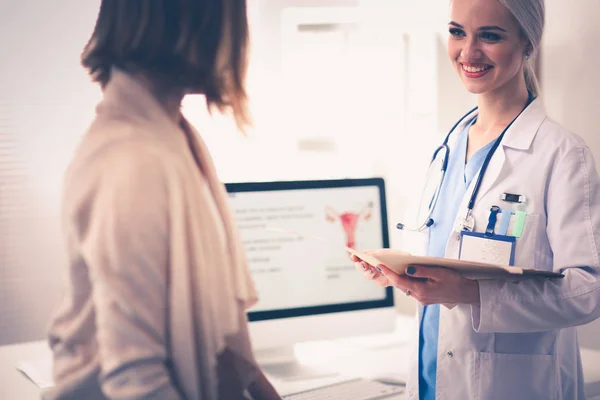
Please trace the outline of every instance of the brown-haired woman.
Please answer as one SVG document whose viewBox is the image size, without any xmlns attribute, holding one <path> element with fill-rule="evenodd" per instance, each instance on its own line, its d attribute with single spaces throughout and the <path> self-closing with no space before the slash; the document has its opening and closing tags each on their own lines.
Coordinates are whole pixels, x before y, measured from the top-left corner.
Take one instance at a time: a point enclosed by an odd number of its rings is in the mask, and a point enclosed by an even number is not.
<svg viewBox="0 0 600 400">
<path fill-rule="evenodd" d="M 223 400 L 248 398 L 259 399 L 280 399 L 255 363 L 248 338 L 245 309 L 256 301 L 256 295 L 227 202 L 226 194 L 203 142 L 179 112 L 184 94 L 205 94 L 208 106 L 232 111 L 240 128 L 248 122 L 244 84 L 248 35 L 245 0 L 102 0 L 96 27 L 83 55 L 83 64 L 103 89 L 103 99 L 66 175 L 63 211 L 69 263 L 64 299 L 51 324 L 49 339 L 54 355 L 54 378 L 57 386 L 43 395 L 49 399 L 178 399 Z"/>
</svg>

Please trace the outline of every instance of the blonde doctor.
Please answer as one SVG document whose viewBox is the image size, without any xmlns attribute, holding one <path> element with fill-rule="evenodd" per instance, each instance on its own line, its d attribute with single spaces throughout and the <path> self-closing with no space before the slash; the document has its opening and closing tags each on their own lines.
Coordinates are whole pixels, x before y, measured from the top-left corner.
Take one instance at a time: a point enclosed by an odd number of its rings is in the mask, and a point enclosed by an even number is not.
<svg viewBox="0 0 600 400">
<path fill-rule="evenodd" d="M 427 255 L 459 259 L 464 253 L 475 254 L 484 246 L 500 249 L 497 256 L 514 265 L 564 273 L 563 279 L 540 279 L 515 282 L 500 280 L 468 280 L 450 270 L 420 266 L 409 267 L 406 275 L 397 275 L 384 265 L 370 265 L 354 257 L 358 269 L 377 284 L 384 286 L 392 285 L 418 301 L 418 357 L 414 357 L 407 387 L 408 399 L 512 399 L 576 400 L 584 398 L 584 387 L 576 327 L 594 320 L 600 315 L 600 182 L 590 150 L 583 141 L 548 117 L 539 98 L 533 62 L 541 41 L 544 22 L 544 0 L 452 0 L 447 52 L 467 91 L 477 95 L 478 107 L 459 121 L 435 154 L 444 171 L 428 217 L 413 229 L 427 233 Z M 394 250 L 378 250 L 373 254 L 390 267 L 394 262 Z M 451 310 L 439 304 L 457 304 Z"/>
</svg>

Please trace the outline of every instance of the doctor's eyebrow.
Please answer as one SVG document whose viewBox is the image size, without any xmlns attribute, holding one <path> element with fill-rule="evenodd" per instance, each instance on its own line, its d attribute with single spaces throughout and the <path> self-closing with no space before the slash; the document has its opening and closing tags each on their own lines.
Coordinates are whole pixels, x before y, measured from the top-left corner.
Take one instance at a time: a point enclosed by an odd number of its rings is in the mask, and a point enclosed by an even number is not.
<svg viewBox="0 0 600 400">
<path fill-rule="evenodd" d="M 477 29 L 480 31 L 501 31 L 506 33 L 507 32 L 505 29 L 498 26 L 483 26 Z M 450 20 L 449 25 L 462 29 L 464 29 L 464 26 L 456 22 Z"/>
</svg>

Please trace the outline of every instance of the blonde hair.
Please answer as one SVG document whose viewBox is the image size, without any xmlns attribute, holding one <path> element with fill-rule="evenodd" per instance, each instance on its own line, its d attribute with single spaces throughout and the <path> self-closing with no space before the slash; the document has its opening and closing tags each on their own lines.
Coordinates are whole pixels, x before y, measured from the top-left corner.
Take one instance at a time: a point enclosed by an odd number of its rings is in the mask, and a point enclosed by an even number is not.
<svg viewBox="0 0 600 400">
<path fill-rule="evenodd" d="M 522 32 L 529 42 L 531 46 L 531 51 L 530 56 L 525 62 L 524 72 L 527 89 L 537 96 L 540 92 L 539 83 L 535 71 L 535 64 L 541 44 L 545 20 L 545 0 L 499 0 L 509 11 L 515 18 L 519 24 Z"/>
</svg>

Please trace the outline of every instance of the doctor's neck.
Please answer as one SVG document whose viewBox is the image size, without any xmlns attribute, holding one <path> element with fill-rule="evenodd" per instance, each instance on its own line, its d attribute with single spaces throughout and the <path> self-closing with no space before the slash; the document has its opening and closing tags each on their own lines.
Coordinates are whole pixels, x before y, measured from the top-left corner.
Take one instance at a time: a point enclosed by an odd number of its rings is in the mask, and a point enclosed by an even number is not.
<svg viewBox="0 0 600 400">
<path fill-rule="evenodd" d="M 477 95 L 477 103 L 479 108 L 479 112 L 476 124 L 481 128 L 486 130 L 491 129 L 496 126 L 506 126 L 522 111 L 529 98 L 529 95 L 523 75 L 517 75 L 514 79 L 499 87 L 493 90 L 483 93 Z"/>
</svg>

